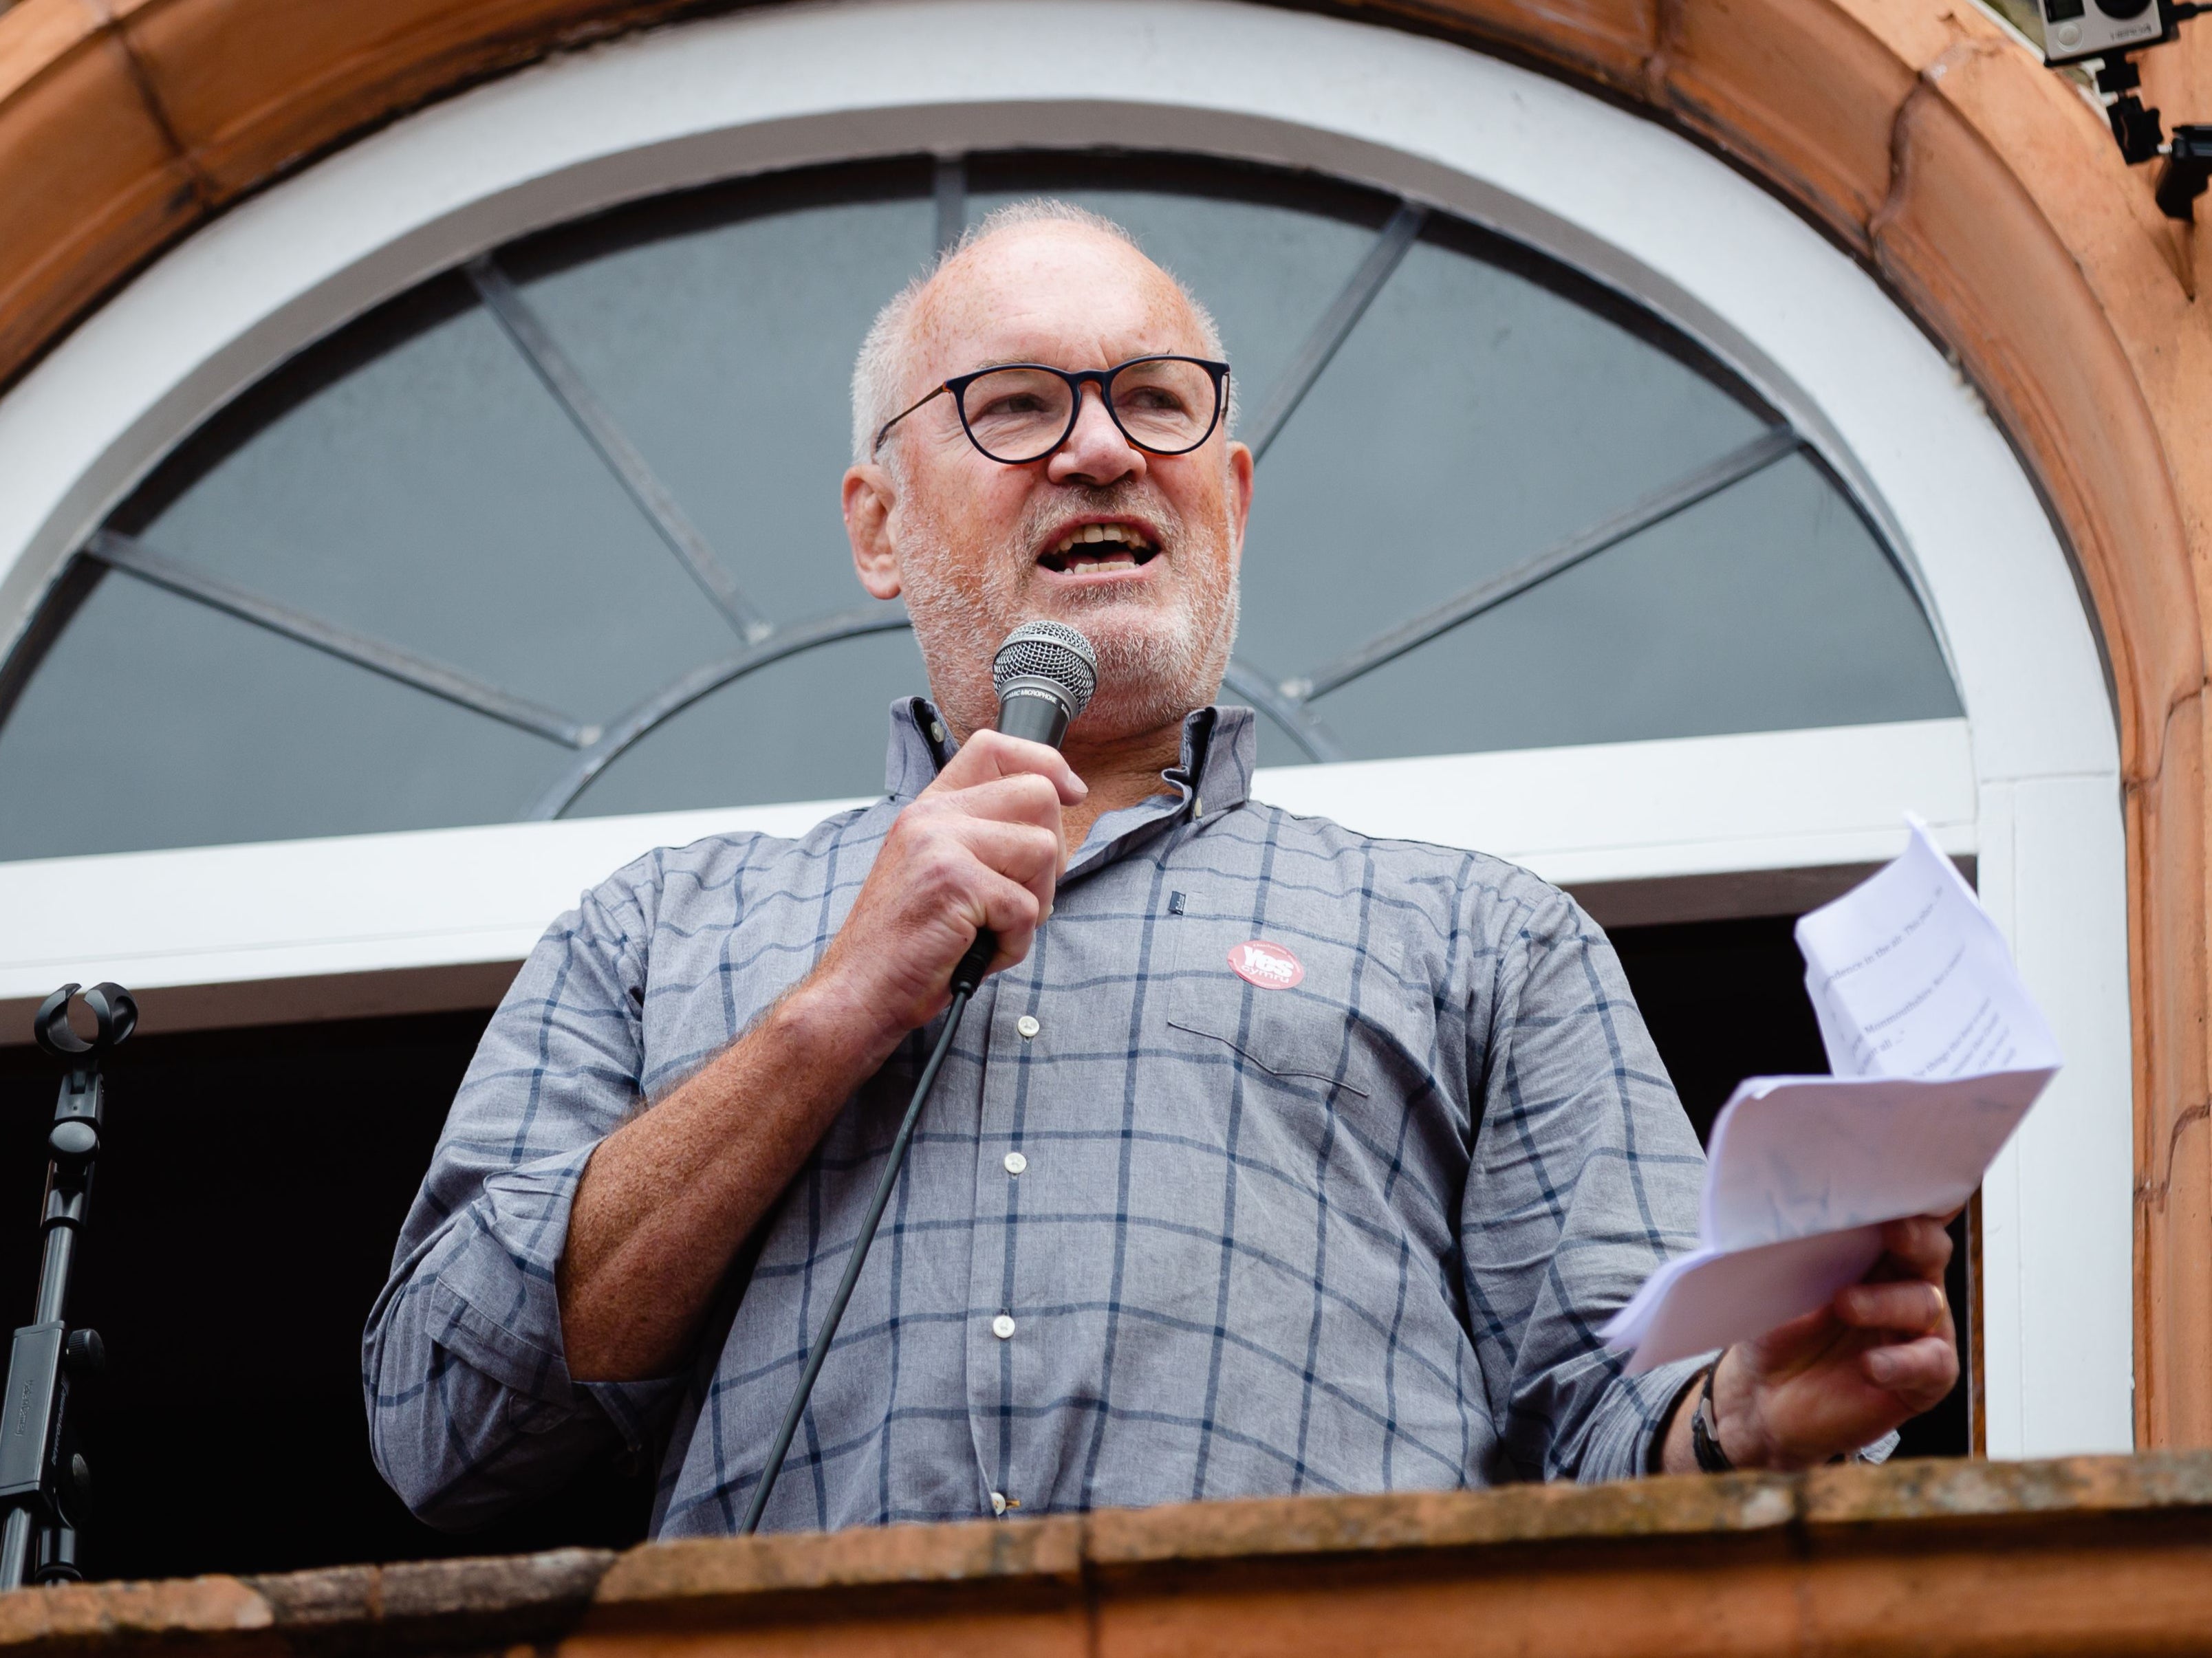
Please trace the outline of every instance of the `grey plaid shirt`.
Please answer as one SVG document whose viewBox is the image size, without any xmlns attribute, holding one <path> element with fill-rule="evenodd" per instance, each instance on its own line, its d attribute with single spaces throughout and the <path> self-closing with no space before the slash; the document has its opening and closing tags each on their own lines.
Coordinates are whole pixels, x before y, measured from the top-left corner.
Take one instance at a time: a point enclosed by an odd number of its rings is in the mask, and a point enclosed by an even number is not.
<svg viewBox="0 0 2212 1658">
<path fill-rule="evenodd" d="M 1628 1381 L 1594 1332 L 1661 1260 L 1692 1243 L 1703 1158 L 1602 934 L 1571 899 L 1521 869 L 1468 852 L 1370 838 L 1249 801 L 1252 715 L 1227 707 L 1193 714 L 1165 792 L 1094 825 L 1027 960 L 986 982 L 959 1033 L 763 1523 L 792 1530 L 1256 1494 L 1449 1488 L 1516 1479 L 1635 1474 L 1694 1361 Z M 487 1521 L 621 1447 L 659 1457 L 656 1535 L 732 1531 L 849 1249 L 933 1029 L 915 1033 L 848 1103 L 752 1241 L 686 1373 L 636 1384 L 576 1382 L 566 1370 L 554 1278 L 576 1182 L 599 1139 L 680 1084 L 812 967 L 846 914 L 892 820 L 943 763 L 926 701 L 894 707 L 885 801 L 831 818 L 797 841 L 736 834 L 647 854 L 587 894 L 538 944 L 493 1020 L 463 1085 L 364 1335 L 364 1383 L 378 1464 L 416 1512 L 443 1526 Z"/>
</svg>

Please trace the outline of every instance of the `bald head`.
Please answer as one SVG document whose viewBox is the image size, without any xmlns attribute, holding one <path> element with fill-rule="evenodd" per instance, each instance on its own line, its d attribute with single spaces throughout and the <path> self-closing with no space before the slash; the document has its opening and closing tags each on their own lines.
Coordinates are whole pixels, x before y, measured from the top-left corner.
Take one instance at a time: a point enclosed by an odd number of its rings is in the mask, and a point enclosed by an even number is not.
<svg viewBox="0 0 2212 1658">
<path fill-rule="evenodd" d="M 854 464 L 869 460 L 883 424 L 940 381 L 981 364 L 949 361 L 948 349 L 984 319 L 1006 319 L 1027 304 L 1079 282 L 1107 283 L 1145 311 L 1152 329 L 1179 338 L 1174 349 L 1214 360 L 1224 355 L 1219 331 L 1211 313 L 1174 276 L 1147 258 L 1127 230 L 1104 217 L 1066 202 L 1038 197 L 1003 206 L 976 224 L 880 310 L 856 360 L 853 386 Z M 1234 418 L 1233 384 L 1228 420 Z"/>
</svg>

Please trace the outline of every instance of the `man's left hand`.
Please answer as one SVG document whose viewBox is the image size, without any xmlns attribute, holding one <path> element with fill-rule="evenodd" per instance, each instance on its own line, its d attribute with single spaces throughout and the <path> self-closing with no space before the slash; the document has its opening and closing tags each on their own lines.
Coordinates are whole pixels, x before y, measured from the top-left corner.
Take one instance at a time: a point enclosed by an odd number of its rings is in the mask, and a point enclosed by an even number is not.
<svg viewBox="0 0 2212 1658">
<path fill-rule="evenodd" d="M 1960 1376 L 1954 1326 L 1942 1283 L 1953 1248 L 1943 1218 L 1923 1217 L 1889 1223 L 1883 1230 L 1884 1254 L 1862 1281 L 1839 1292 L 1831 1305 L 1725 1351 L 1714 1377 L 1714 1417 L 1721 1448 L 1737 1467 L 1789 1470 L 1814 1466 L 1870 1443 L 1946 1398 Z M 1689 1428 L 1699 1390 L 1686 1389 L 1668 1431 L 1663 1463 L 1670 1473 L 1697 1467 Z"/>
</svg>

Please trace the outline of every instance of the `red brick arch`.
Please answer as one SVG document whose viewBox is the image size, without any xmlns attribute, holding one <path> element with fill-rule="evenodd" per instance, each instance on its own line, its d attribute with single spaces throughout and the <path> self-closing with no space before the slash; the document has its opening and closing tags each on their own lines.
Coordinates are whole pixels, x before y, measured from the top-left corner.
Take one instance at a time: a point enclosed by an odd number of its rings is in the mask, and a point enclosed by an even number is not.
<svg viewBox="0 0 2212 1658">
<path fill-rule="evenodd" d="M 1721 149 L 1851 249 L 1956 356 L 2013 439 L 2064 529 L 2096 611 L 2118 691 L 2126 813 L 2136 1073 L 2137 1201 L 2136 1350 L 2138 1441 L 2146 1445 L 2212 1445 L 2212 1122 L 2208 1122 L 2205 623 L 2212 549 L 2212 317 L 2195 300 L 2199 261 L 2212 273 L 2205 232 L 2177 230 L 2155 213 L 2145 172 L 2124 169 L 2095 112 L 1965 0 L 1382 0 L 1360 15 L 1454 33 L 1604 88 Z M 0 387 L 7 384 L 146 261 L 241 197 L 404 110 L 589 38 L 665 21 L 691 9 L 661 0 L 21 0 L 0 15 Z M 2212 23 L 2147 61 L 2153 96 L 2175 115 L 2212 120 Z"/>
</svg>

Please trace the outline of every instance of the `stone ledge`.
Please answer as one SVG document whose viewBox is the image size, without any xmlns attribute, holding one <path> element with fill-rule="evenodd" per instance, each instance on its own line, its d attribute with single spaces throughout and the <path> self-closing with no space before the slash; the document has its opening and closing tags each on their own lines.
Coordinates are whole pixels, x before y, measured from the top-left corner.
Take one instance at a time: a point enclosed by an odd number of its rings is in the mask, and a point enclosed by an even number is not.
<svg viewBox="0 0 2212 1658">
<path fill-rule="evenodd" d="M 1879 1467 L 1432 1493 L 1256 1499 L 1062 1516 L 643 1545 L 619 1556 L 594 1550 L 234 1577 L 70 1586 L 0 1595 L 0 1652 L 105 1655 L 185 1649 L 234 1658 L 322 1658 L 370 1653 L 623 1658 L 773 1651 L 970 1651 L 978 1642 L 1083 1654 L 1209 1649 L 1336 1653 L 1385 1616 L 1468 1651 L 1564 1631 L 1587 1652 L 1921 1650 L 1913 1604 L 1943 1603 L 1948 1640 L 1970 1609 L 1978 1634 L 1956 1650 L 2063 1650 L 2090 1635 L 2113 1651 L 2192 1647 L 2212 1625 L 2212 1452 L 2013 1463 L 1922 1461 Z"/>
<path fill-rule="evenodd" d="M 568 1549 L 533 1555 L 337 1568 L 260 1576 L 215 1576 L 157 1582 L 63 1585 L 0 1594 L 0 1651 L 125 1650 L 144 1645 L 211 1647 L 237 1654 L 345 1651 L 464 1650 L 555 1638 L 575 1625 L 616 1556 L 611 1550 Z"/>
<path fill-rule="evenodd" d="M 1163 1562 L 1388 1553 L 1577 1540 L 1628 1540 L 1769 1532 L 1790 1527 L 1799 1515 L 1798 1479 L 1784 1475 L 1738 1474 L 1718 1478 L 1687 1476 L 1593 1485 L 1515 1486 L 1474 1491 L 1253 1499 L 1097 1512 L 1085 1518 L 1085 1564 L 1095 1568 L 1125 1568 Z"/>
<path fill-rule="evenodd" d="M 2183 1510 L 2201 1509 L 2212 1518 L 2212 1453 L 2152 1453 L 2024 1462 L 1910 1461 L 1880 1468 L 1819 1469 L 1802 1476 L 1800 1519 L 1808 1528 L 1902 1523 L 1923 1526 L 1962 1521 L 2023 1521 L 2043 1515 L 2105 1520 L 2127 1514 L 2172 1519 Z"/>
<path fill-rule="evenodd" d="M 1083 1600 L 1085 1520 L 1071 1515 L 1003 1522 L 994 1520 L 733 1539 L 686 1540 L 641 1546 L 620 1557 L 601 1582 L 582 1627 L 593 1634 L 672 1628 L 693 1629 L 942 1616 L 981 1611 L 1000 1617 L 1076 1607 Z"/>
<path fill-rule="evenodd" d="M 827 1533 L 793 1533 L 745 1539 L 688 1540 L 641 1546 L 623 1556 L 600 1582 L 593 1603 L 601 1607 L 798 1591 L 838 1590 L 919 1583 L 1008 1582 L 1026 1578 L 1076 1583 L 1084 1568 L 1085 1521 L 1073 1517 L 1047 1517 L 1039 1520 L 902 1526 Z"/>
<path fill-rule="evenodd" d="M 574 1548 L 535 1554 L 340 1568 L 245 1578 L 240 1581 L 269 1603 L 277 1626 L 293 1631 L 354 1623 L 447 1626 L 493 1617 L 508 1629 L 536 1618 L 550 1628 L 558 1628 L 590 1602 L 617 1556 L 609 1550 Z"/>
<path fill-rule="evenodd" d="M 271 1603 L 243 1581 L 228 1576 L 156 1582 L 64 1585 L 0 1594 L 0 1649 L 135 1646 L 142 1640 L 169 1642 L 201 1636 L 241 1637 L 273 1629 L 276 1616 Z M 236 1649 L 248 1649 L 254 1643 L 234 1639 Z"/>
</svg>

